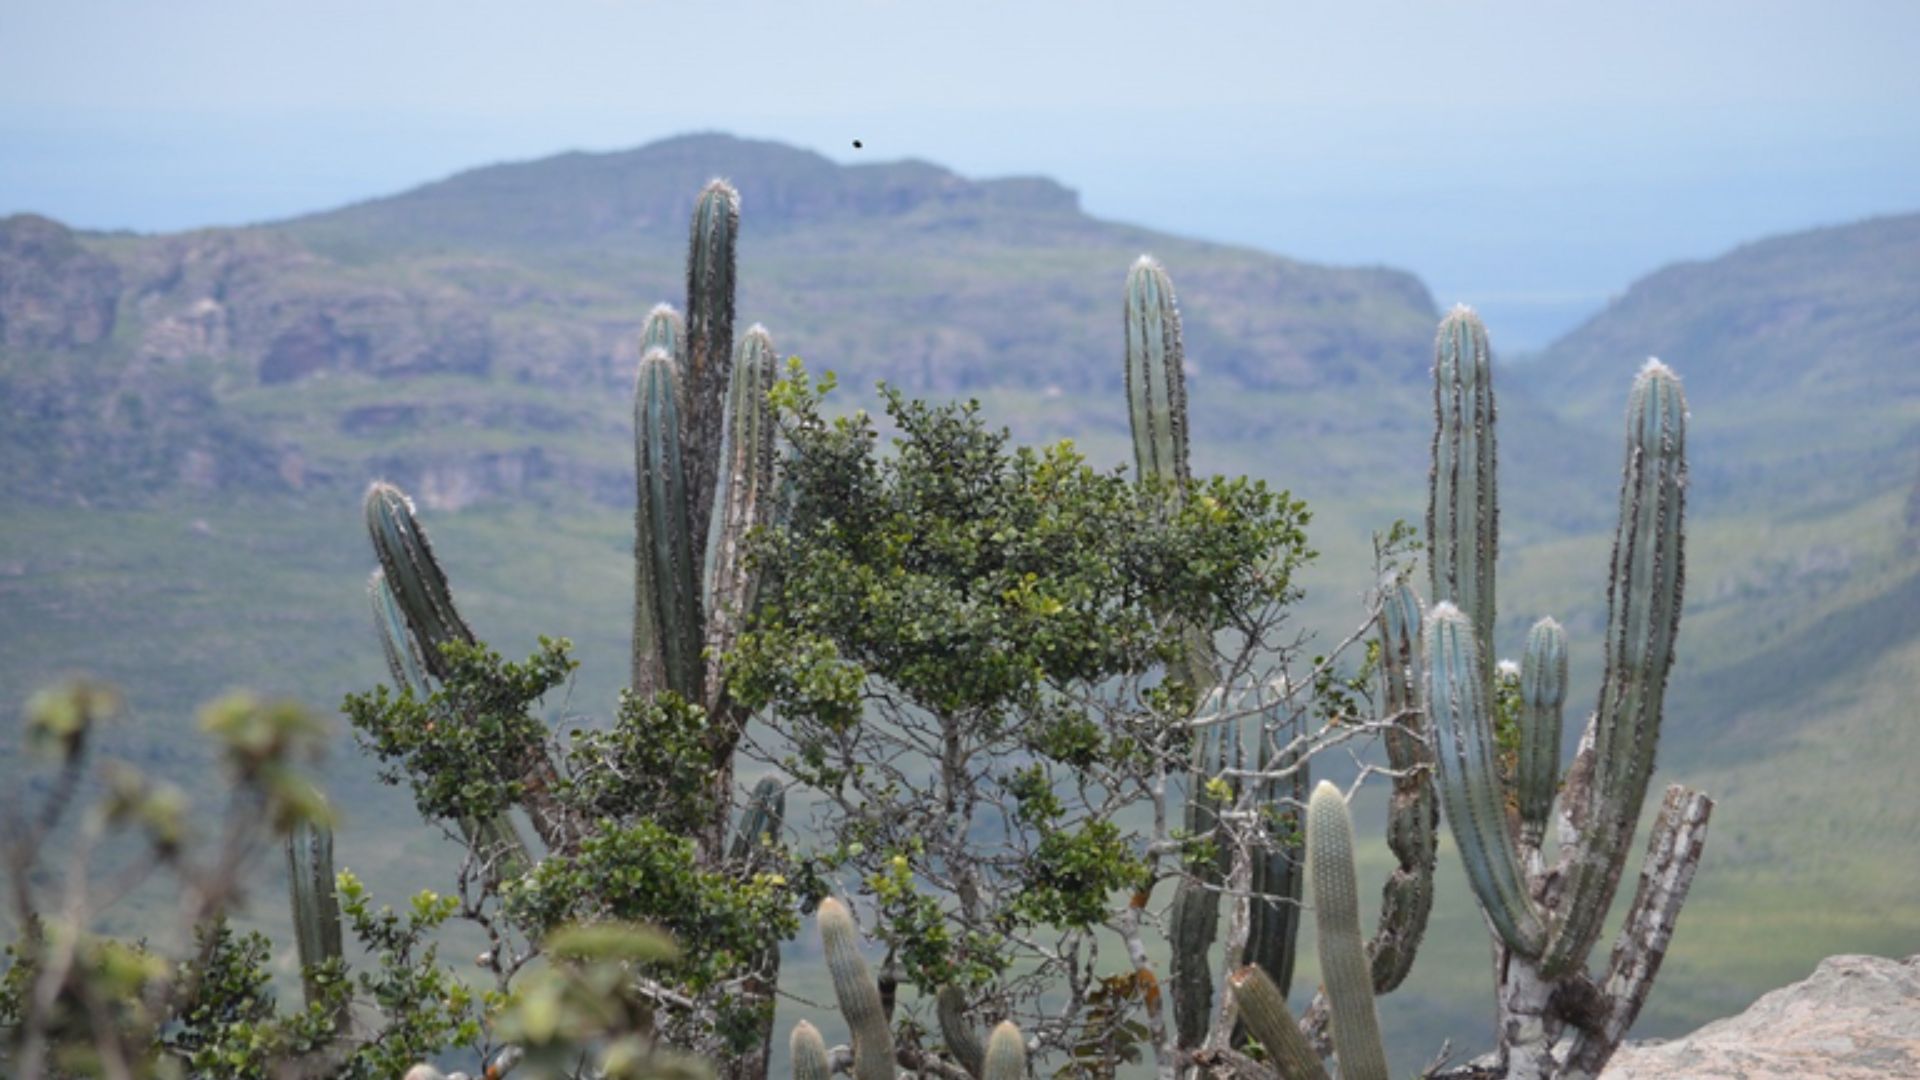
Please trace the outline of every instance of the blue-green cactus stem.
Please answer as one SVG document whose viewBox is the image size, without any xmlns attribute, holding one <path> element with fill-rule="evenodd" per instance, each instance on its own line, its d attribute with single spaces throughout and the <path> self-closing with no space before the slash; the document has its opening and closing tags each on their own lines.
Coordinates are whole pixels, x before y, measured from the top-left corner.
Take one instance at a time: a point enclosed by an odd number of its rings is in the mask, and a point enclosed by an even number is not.
<svg viewBox="0 0 1920 1080">
<path fill-rule="evenodd" d="M 679 373 L 669 353 L 656 347 L 643 355 L 637 376 L 634 403 L 637 488 L 636 531 L 636 584 L 632 678 L 634 692 L 646 695 L 669 689 L 694 702 L 701 701 L 702 662 L 700 655 L 703 624 L 685 467 L 681 442 Z"/>
<path fill-rule="evenodd" d="M 1183 493 L 1189 484 L 1187 408 L 1184 361 L 1179 312 L 1171 280 L 1162 266 L 1145 254 L 1132 266 L 1127 279 L 1125 313 L 1126 343 L 1125 377 L 1136 459 L 1137 477 L 1144 481 L 1153 477 L 1173 492 Z"/>
<path fill-rule="evenodd" d="M 1431 913 L 1438 813 L 1433 787 L 1432 761 L 1425 739 L 1426 726 L 1417 693 L 1418 644 L 1422 615 L 1418 596 L 1406 581 L 1397 579 L 1387 585 L 1381 602 L 1380 635 L 1383 702 L 1388 716 L 1396 718 L 1385 739 L 1390 765 L 1396 772 L 1389 810 L 1388 843 L 1398 863 L 1384 886 L 1379 925 L 1370 947 L 1375 992 L 1385 993 L 1397 988 L 1410 970 Z"/>
<path fill-rule="evenodd" d="M 1266 1050 L 1269 1061 L 1279 1073 L 1281 1080 L 1328 1080 L 1326 1069 L 1305 1038 L 1286 1004 L 1286 995 L 1262 969 L 1252 964 L 1237 970 L 1228 982 L 1247 1028 Z"/>
<path fill-rule="evenodd" d="M 641 337 L 639 350 L 642 356 L 651 348 L 661 348 L 674 358 L 676 364 L 684 369 L 686 361 L 687 330 L 684 319 L 670 304 L 660 303 L 650 310 Z"/>
<path fill-rule="evenodd" d="M 785 788 L 777 777 L 765 777 L 755 785 L 736 832 L 730 854 L 731 860 L 743 862 L 752 859 L 765 848 L 777 843 L 783 825 L 785 802 Z"/>
<path fill-rule="evenodd" d="M 1197 1047 L 1205 1037 L 1212 1015 L 1214 977 L 1208 965 L 1208 954 L 1218 933 L 1220 896 L 1218 889 L 1229 853 L 1217 837 L 1219 802 L 1208 790 L 1208 779 L 1223 772 L 1227 761 L 1230 732 L 1227 725 L 1215 725 L 1201 738 L 1195 766 L 1209 762 L 1212 768 L 1196 767 L 1191 773 L 1185 813 L 1188 834 L 1194 838 L 1215 840 L 1214 857 L 1189 867 L 1176 889 L 1169 915 L 1169 938 L 1173 948 L 1169 969 L 1177 1042 L 1181 1048 Z"/>
<path fill-rule="evenodd" d="M 1335 785 L 1323 780 L 1314 790 L 1308 808 L 1308 845 L 1321 973 L 1328 997 L 1334 1043 L 1343 1080 L 1388 1080 L 1389 1075 L 1376 1009 L 1372 976 L 1360 930 L 1352 822 L 1344 796 Z"/>
<path fill-rule="evenodd" d="M 739 193 L 724 180 L 714 179 L 701 191 L 691 220 L 687 271 L 684 434 L 688 454 L 687 473 L 694 551 L 705 552 L 717 485 L 723 427 L 722 412 L 733 352 L 736 275 L 736 248 L 740 219 Z"/>
<path fill-rule="evenodd" d="M 982 1080 L 1027 1080 L 1027 1060 L 1025 1040 L 1018 1027 L 1012 1021 L 1003 1021 L 993 1030 L 985 1053 Z"/>
<path fill-rule="evenodd" d="M 746 556 L 750 532 L 769 523 L 773 501 L 775 430 L 769 399 L 778 363 L 772 339 L 764 327 L 755 324 L 742 339 L 734 359 L 726 405 L 727 435 L 724 444 L 726 467 L 720 479 L 723 488 L 715 504 L 708 568 L 706 647 L 709 691 L 717 688 L 722 660 L 732 649 L 756 599 L 760 575 Z"/>
<path fill-rule="evenodd" d="M 1564 702 L 1567 690 L 1568 670 L 1566 634 L 1558 622 L 1549 617 L 1535 622 L 1526 639 L 1521 668 L 1521 738 L 1516 783 L 1522 846 L 1537 850 L 1544 835 L 1559 781 L 1559 760 Z"/>
<path fill-rule="evenodd" d="M 1304 832 L 1301 811 L 1309 790 L 1310 767 L 1307 759 L 1281 745 L 1289 740 L 1280 739 L 1269 745 L 1263 757 L 1262 772 L 1269 774 L 1291 769 L 1290 776 L 1262 779 L 1257 802 L 1265 808 L 1275 847 L 1255 853 L 1252 888 L 1257 898 L 1251 903 L 1249 935 L 1243 961 L 1260 967 L 1284 995 L 1290 992 L 1295 964 L 1305 872 Z"/>
<path fill-rule="evenodd" d="M 859 932 L 847 907 L 831 896 L 821 902 L 817 916 L 826 959 L 840 1009 L 849 1026 L 854 1056 L 853 1071 L 855 1080 L 896 1080 L 894 1044 L 880 990 L 860 949 Z"/>
<path fill-rule="evenodd" d="M 455 607 L 446 577 L 415 514 L 413 502 L 395 486 L 377 482 L 368 489 L 364 506 L 367 526 L 374 551 L 429 673 L 444 679 L 449 672 L 440 647 L 453 642 L 474 643 L 474 635 Z"/>
<path fill-rule="evenodd" d="M 955 985 L 941 986 L 936 996 L 936 1015 L 946 1047 L 958 1063 L 972 1076 L 981 1078 L 984 1067 L 986 1051 L 977 1032 L 967 1019 L 968 1002 L 963 991 Z"/>
<path fill-rule="evenodd" d="M 376 569 L 369 578 L 368 592 L 376 629 L 394 686 L 397 690 L 410 691 L 417 700 L 424 700 L 431 692 L 424 660 L 387 581 L 384 569 Z"/>
<path fill-rule="evenodd" d="M 293 920 L 304 991 L 309 1007 L 319 1000 L 320 990 L 311 973 L 323 963 L 342 959 L 343 941 L 333 862 L 333 835 L 326 825 L 303 821 L 296 824 L 287 836 L 287 847 Z"/>
<path fill-rule="evenodd" d="M 1436 426 L 1433 444 L 1427 524 L 1432 602 L 1453 602 L 1472 619 L 1481 658 L 1483 683 L 1492 686 L 1495 617 L 1495 569 L 1498 551 L 1498 506 L 1496 468 L 1495 404 L 1488 339 L 1482 322 L 1469 307 L 1457 306 L 1443 319 L 1436 338 L 1434 373 Z"/>
<path fill-rule="evenodd" d="M 1469 882 L 1496 933 L 1511 950 L 1525 957 L 1538 957 L 1545 945 L 1544 919 L 1529 895 L 1508 824 L 1494 741 L 1492 718 L 1470 620 L 1452 603 L 1440 603 L 1427 616 L 1423 630 L 1422 672 L 1434 746 L 1438 790 L 1445 815 L 1467 870 Z"/>
<path fill-rule="evenodd" d="M 1594 726 L 1592 770 L 1577 817 L 1581 831 L 1579 850 L 1569 865 L 1564 890 L 1568 912 L 1542 965 L 1549 977 L 1579 968 L 1597 938 L 1620 877 L 1651 774 L 1661 725 L 1664 693 L 1678 629 L 1684 585 L 1684 517 L 1687 471 L 1685 447 L 1686 401 L 1678 376 L 1658 360 L 1650 360 L 1633 383 L 1627 410 L 1627 444 L 1618 529 L 1612 557 L 1604 675 Z"/>
</svg>

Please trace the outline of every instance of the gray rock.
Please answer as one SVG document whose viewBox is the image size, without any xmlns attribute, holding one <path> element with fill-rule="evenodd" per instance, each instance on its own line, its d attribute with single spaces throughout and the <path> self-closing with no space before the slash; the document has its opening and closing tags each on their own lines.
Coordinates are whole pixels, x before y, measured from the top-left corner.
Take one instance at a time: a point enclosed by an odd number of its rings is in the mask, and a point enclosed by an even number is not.
<svg viewBox="0 0 1920 1080">
<path fill-rule="evenodd" d="M 1807 979 L 1764 995 L 1742 1014 L 1712 1023 L 1681 1039 L 1624 1046 L 1605 1070 L 1603 1080 L 1856 1080 L 1920 1077 L 1920 954 L 1902 961 L 1863 955 L 1843 955 L 1826 958 Z"/>
</svg>

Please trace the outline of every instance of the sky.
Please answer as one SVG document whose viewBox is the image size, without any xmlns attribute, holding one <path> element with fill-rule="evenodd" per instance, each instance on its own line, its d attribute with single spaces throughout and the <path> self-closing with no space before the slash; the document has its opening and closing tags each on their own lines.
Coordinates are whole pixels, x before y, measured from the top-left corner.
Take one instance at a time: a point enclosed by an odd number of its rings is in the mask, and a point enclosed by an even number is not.
<svg viewBox="0 0 1920 1080">
<path fill-rule="evenodd" d="M 1078 190 L 1089 213 L 1318 261 L 1399 266 L 1421 275 L 1442 307 L 1463 300 L 1483 310 L 1499 348 L 1532 350 L 1576 324 L 1640 276 L 1675 260 L 1709 257 L 1770 234 L 1920 208 L 1920 4 L 1901 0 L 1613 2 L 1385 0 L 1143 3 L 1126 0 L 735 2 L 428 0 L 0 0 L 0 212 L 37 211 L 78 226 L 153 231 L 268 220 L 385 194 L 477 165 L 575 150 L 619 150 L 685 131 L 718 130 L 798 144 L 846 162 L 919 157 L 976 177 L 1044 173 Z"/>
</svg>

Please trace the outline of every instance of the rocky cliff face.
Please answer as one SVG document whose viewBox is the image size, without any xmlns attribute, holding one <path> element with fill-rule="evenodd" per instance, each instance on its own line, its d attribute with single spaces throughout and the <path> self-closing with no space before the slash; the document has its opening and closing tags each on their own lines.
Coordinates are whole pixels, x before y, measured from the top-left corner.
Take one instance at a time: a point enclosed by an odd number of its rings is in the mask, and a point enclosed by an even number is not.
<svg viewBox="0 0 1920 1080">
<path fill-rule="evenodd" d="M 1607 1080 L 1879 1080 L 1920 1077 L 1920 954 L 1901 961 L 1869 956 L 1845 955 L 1828 958 L 1805 980 L 1766 994 L 1740 1015 L 1710 1024 L 1682 1039 L 1623 1047 L 1602 1076 Z"/>
</svg>

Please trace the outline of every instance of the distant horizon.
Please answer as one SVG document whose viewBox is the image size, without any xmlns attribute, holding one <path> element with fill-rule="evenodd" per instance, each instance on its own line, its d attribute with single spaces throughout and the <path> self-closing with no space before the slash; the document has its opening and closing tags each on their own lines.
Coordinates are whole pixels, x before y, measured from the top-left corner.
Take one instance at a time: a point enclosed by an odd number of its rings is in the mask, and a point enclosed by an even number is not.
<svg viewBox="0 0 1920 1080">
<path fill-rule="evenodd" d="M 467 168 L 564 152 L 621 150 L 687 131 L 715 130 L 812 149 L 840 162 L 919 157 L 969 177 L 1043 174 L 1076 189 L 1090 215 L 1326 264 L 1395 266 L 1419 275 L 1442 307 L 1465 300 L 1485 312 L 1499 349 L 1543 346 L 1652 270 L 1778 234 L 1920 209 L 1920 70 L 1908 53 L 1920 34 L 1920 5 L 1887 0 L 1842 0 L 1815 13 L 1795 0 L 1708 0 L 1680 6 L 1633 0 L 1598 8 L 1543 8 L 1517 0 L 1451 5 L 1391 0 L 1283 12 L 1241 0 L 1196 0 L 1175 19 L 1142 0 L 1103 5 L 979 3 L 963 11 L 865 0 L 827 0 L 805 8 L 737 0 L 710 11 L 616 0 L 555 0 L 535 13 L 509 0 L 426 0 L 408 6 L 346 0 L 320 8 L 198 0 L 153 7 L 78 0 L 9 12 L 0 68 L 0 212 L 35 211 L 82 228 L 157 231 L 267 221 L 394 193 Z"/>
</svg>

